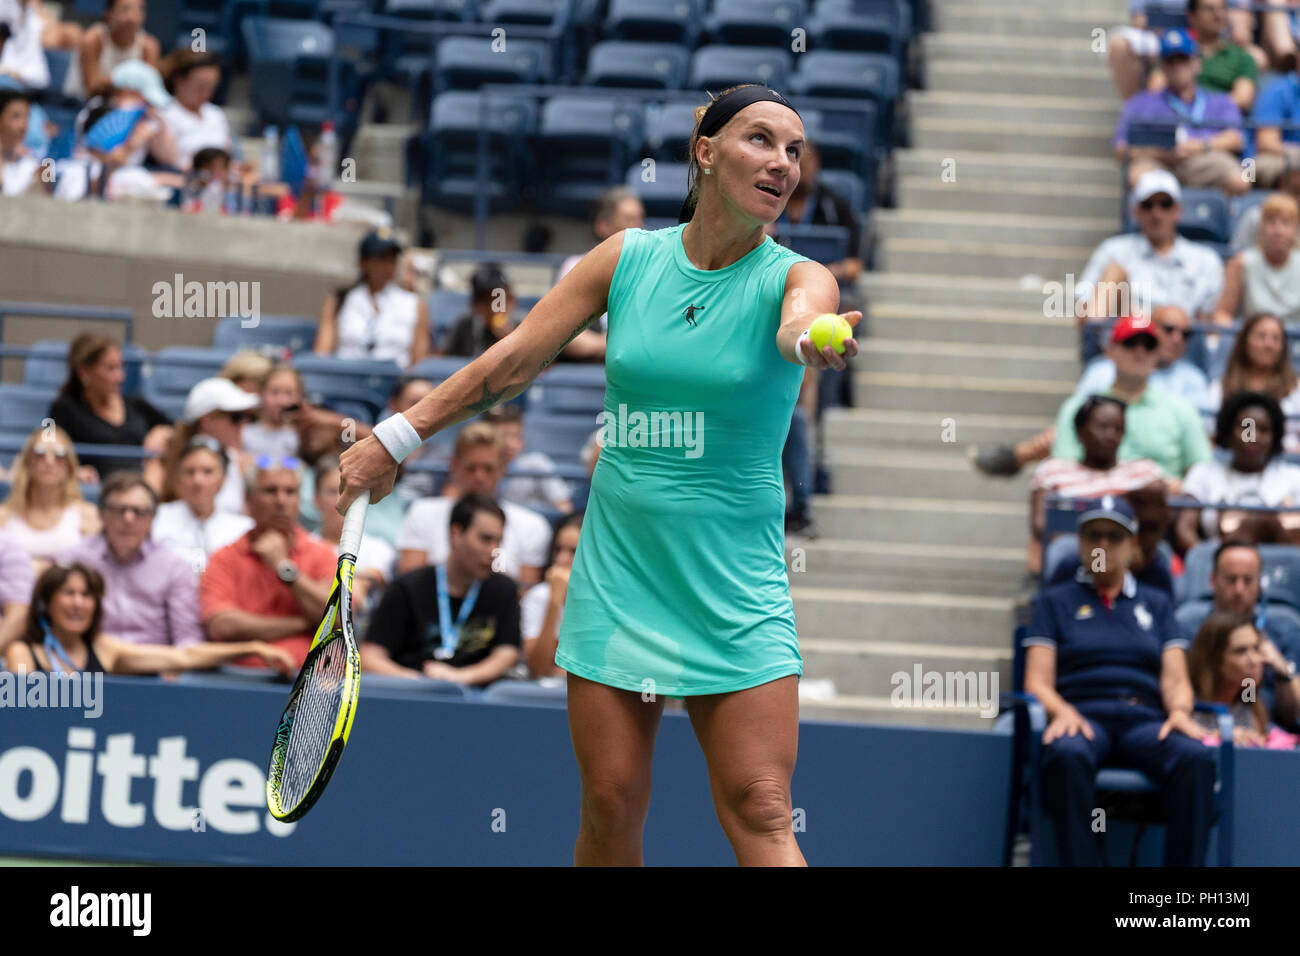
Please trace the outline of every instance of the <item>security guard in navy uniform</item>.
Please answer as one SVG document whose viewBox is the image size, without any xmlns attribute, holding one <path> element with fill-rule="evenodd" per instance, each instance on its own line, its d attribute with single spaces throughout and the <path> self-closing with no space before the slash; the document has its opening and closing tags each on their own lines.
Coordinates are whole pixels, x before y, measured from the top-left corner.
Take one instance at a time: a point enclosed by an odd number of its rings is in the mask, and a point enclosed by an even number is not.
<svg viewBox="0 0 1300 956">
<path fill-rule="evenodd" d="M 1177 626 L 1168 594 L 1135 581 L 1128 567 L 1137 554 L 1135 539 L 1138 525 L 1131 506 L 1121 497 L 1107 496 L 1077 519 L 1081 565 L 1075 579 L 1044 588 L 1035 602 L 1025 643 L 1025 690 L 1038 698 L 1048 714 L 1042 765 L 1045 806 L 1053 821 L 1061 865 L 1100 865 L 1101 858 L 1094 826 L 1096 772 L 1104 765 L 1137 768 L 1159 784 L 1166 817 L 1165 866 L 1203 866 L 1211 827 L 1215 772 L 1212 750 L 1202 741 L 1210 732 L 1192 720 L 1194 693 L 1187 671 L 1187 641 Z"/>
</svg>

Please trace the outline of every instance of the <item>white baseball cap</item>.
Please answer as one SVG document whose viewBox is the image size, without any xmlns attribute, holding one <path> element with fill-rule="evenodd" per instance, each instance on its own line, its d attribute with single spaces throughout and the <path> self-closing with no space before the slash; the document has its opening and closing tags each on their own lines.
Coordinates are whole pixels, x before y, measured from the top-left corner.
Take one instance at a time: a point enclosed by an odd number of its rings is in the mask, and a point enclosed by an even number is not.
<svg viewBox="0 0 1300 956">
<path fill-rule="evenodd" d="M 1154 169 L 1146 172 L 1139 179 L 1130 196 L 1130 203 L 1135 208 L 1142 202 L 1154 195 L 1161 193 L 1167 194 L 1176 202 L 1181 202 L 1181 190 L 1177 179 L 1171 172 L 1161 169 Z"/>
<path fill-rule="evenodd" d="M 185 422 L 195 422 L 204 415 L 214 411 L 233 412 L 240 412 L 259 406 L 262 402 L 258 395 L 244 391 L 227 378 L 213 377 L 198 382 L 187 395 L 183 411 Z"/>
<path fill-rule="evenodd" d="M 161 109 L 171 104 L 173 98 L 167 92 L 161 76 L 156 68 L 140 60 L 128 60 L 117 65 L 111 73 L 111 81 L 114 87 L 136 91 L 151 105 Z"/>
</svg>

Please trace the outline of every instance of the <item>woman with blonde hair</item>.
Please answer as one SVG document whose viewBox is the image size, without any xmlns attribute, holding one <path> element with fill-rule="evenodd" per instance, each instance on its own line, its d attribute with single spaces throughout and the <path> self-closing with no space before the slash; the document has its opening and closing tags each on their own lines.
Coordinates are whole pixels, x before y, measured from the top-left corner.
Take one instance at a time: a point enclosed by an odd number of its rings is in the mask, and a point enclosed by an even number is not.
<svg viewBox="0 0 1300 956">
<path fill-rule="evenodd" d="M 25 442 L 12 470 L 10 496 L 0 507 L 0 526 L 23 547 L 31 559 L 35 573 L 39 574 L 58 554 L 74 545 L 84 536 L 97 533 L 101 528 L 97 509 L 82 498 L 77 478 L 79 465 L 72 441 L 60 427 L 51 426 L 34 431 Z"/>
<path fill-rule="evenodd" d="M 228 458 L 229 466 L 215 500 L 215 510 L 243 515 L 245 504 L 244 472 L 252 463 L 252 456 L 243 450 L 242 432 L 245 425 L 255 420 L 259 397 L 241 389 L 229 379 L 217 376 L 199 381 L 187 395 L 182 420 L 175 428 L 166 450 L 159 460 L 151 461 L 144 474 L 146 482 L 158 492 L 161 501 L 170 502 L 182 499 L 178 482 L 180 459 L 197 437 L 208 436 Z"/>
<path fill-rule="evenodd" d="M 260 393 L 267 378 L 275 364 L 271 358 L 253 349 L 242 349 L 230 357 L 218 373 L 220 377 L 227 378 L 245 391 L 256 394 Z"/>
<path fill-rule="evenodd" d="M 1272 315 L 1284 323 L 1300 321 L 1300 255 L 1293 254 L 1300 239 L 1300 205 L 1292 195 L 1278 192 L 1268 197 L 1261 206 L 1257 246 L 1243 250 L 1225 265 L 1222 294 L 1214 312 L 1215 322 L 1230 325 L 1237 316 Z"/>
</svg>

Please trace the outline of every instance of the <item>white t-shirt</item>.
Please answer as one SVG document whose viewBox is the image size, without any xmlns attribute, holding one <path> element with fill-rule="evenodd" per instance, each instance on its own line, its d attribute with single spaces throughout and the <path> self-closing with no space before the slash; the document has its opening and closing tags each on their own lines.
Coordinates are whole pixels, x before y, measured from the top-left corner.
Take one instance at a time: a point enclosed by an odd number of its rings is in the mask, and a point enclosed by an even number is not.
<svg viewBox="0 0 1300 956">
<path fill-rule="evenodd" d="M 559 503 L 571 500 L 572 492 L 567 482 L 553 475 L 540 477 L 506 477 L 502 482 L 499 495 L 501 499 L 532 509 L 558 510 Z M 555 465 L 548 456 L 540 452 L 529 452 L 517 457 L 511 466 L 523 470 L 553 472 Z"/>
<path fill-rule="evenodd" d="M 1300 504 L 1300 466 L 1289 464 L 1278 457 L 1269 462 L 1263 471 L 1250 474 L 1232 471 L 1227 464 L 1217 461 L 1200 462 L 1189 469 L 1183 484 L 1183 492 L 1202 502 L 1227 506 L 1236 505 L 1261 505 L 1274 507 L 1286 504 Z M 1202 527 L 1208 537 L 1217 537 L 1218 513 L 1213 509 L 1207 508 L 1202 510 Z"/>
<path fill-rule="evenodd" d="M 243 450 L 256 456 L 265 455 L 277 457 L 299 456 L 299 435 L 295 429 L 287 425 L 276 428 L 268 428 L 259 421 L 245 425 L 241 433 Z"/>
<path fill-rule="evenodd" d="M 583 259 L 585 254 L 577 254 L 569 257 L 564 260 L 557 271 L 556 278 L 556 284 Z M 603 313 L 597 321 L 591 326 L 591 330 L 604 333 L 607 332 L 608 324 L 607 313 Z"/>
<path fill-rule="evenodd" d="M 543 567 L 546 563 L 552 533 L 550 523 L 534 511 L 509 502 L 500 501 L 506 520 L 497 568 L 503 573 L 517 580 L 521 566 Z M 443 496 L 419 499 L 411 505 L 399 529 L 396 543 L 399 550 L 426 550 L 428 564 L 444 563 L 449 555 L 449 518 L 455 500 Z"/>
<path fill-rule="evenodd" d="M 197 518 L 186 502 L 177 500 L 159 505 L 152 524 L 151 537 L 181 556 L 199 572 L 205 568 L 207 559 L 213 552 L 233 542 L 246 533 L 254 526 L 254 520 L 248 516 L 215 510 L 207 520 Z"/>
<path fill-rule="evenodd" d="M 535 639 L 540 635 L 551 593 L 550 585 L 543 580 L 527 591 L 521 600 L 520 607 L 521 619 L 520 623 L 522 639 L 527 640 Z M 557 621 L 557 629 L 562 622 L 563 608 Z"/>
<path fill-rule="evenodd" d="M 393 283 L 386 285 L 373 300 L 365 283 L 359 283 L 344 296 L 337 313 L 337 345 L 335 354 L 342 359 L 392 360 L 405 369 L 411 364 L 411 348 L 418 318 L 419 296 Z"/>
<path fill-rule="evenodd" d="M 30 89 L 43 90 L 49 86 L 51 80 L 42 44 L 43 22 L 34 2 L 24 6 L 17 0 L 0 0 L 0 21 L 8 24 L 12 33 L 0 51 L 0 74 L 12 74 Z"/>
<path fill-rule="evenodd" d="M 1286 452 L 1291 453 L 1300 452 L 1300 384 L 1279 402 L 1282 412 L 1287 418 L 1283 444 Z M 1217 379 L 1212 381 L 1206 395 L 1205 404 L 1200 411 L 1217 414 L 1222 404 L 1222 381 Z"/>
<path fill-rule="evenodd" d="M 175 140 L 178 166 L 185 171 L 191 167 L 193 156 L 202 149 L 211 147 L 224 149 L 228 151 L 232 148 L 232 138 L 229 123 L 222 109 L 211 102 L 203 104 L 196 115 L 178 102 L 174 99 L 169 105 L 161 110 L 161 116 Z"/>
<path fill-rule="evenodd" d="M 30 188 L 40 167 L 40 160 L 33 155 L 24 155 L 16 160 L 0 163 L 0 187 L 4 196 L 9 197 L 20 195 Z"/>
<path fill-rule="evenodd" d="M 215 499 L 214 505 L 217 511 L 238 515 L 244 513 L 246 503 L 245 484 L 238 463 L 238 455 L 232 450 L 227 450 L 230 457 L 230 462 L 227 468 L 224 481 Z"/>
</svg>

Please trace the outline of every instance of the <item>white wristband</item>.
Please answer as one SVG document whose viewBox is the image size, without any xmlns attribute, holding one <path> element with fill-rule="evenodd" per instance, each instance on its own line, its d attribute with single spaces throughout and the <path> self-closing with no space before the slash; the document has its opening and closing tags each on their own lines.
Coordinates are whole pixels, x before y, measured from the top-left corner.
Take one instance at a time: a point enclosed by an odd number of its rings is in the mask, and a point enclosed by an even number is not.
<svg viewBox="0 0 1300 956">
<path fill-rule="evenodd" d="M 810 339 L 810 328 L 804 330 L 796 342 L 795 351 L 800 364 L 806 367 L 808 363 L 801 346 L 804 341 Z"/>
<path fill-rule="evenodd" d="M 398 463 L 402 462 L 409 454 L 422 445 L 423 441 L 416 430 L 402 413 L 396 413 L 374 426 L 372 434 L 379 441 Z"/>
</svg>

